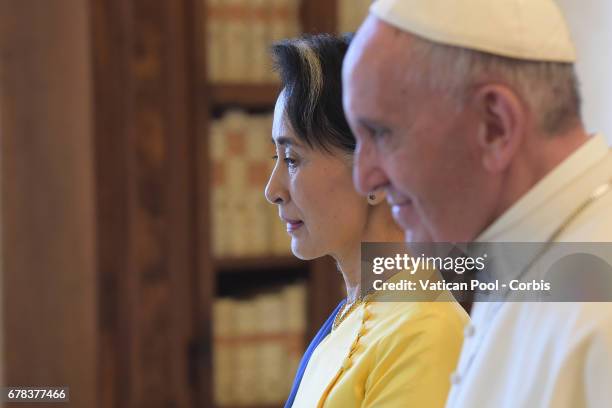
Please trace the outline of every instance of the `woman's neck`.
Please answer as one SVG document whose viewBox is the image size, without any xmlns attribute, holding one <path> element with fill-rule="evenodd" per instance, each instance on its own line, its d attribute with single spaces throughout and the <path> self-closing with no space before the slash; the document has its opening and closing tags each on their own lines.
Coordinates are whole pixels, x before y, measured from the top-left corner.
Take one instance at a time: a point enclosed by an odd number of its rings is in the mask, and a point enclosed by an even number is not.
<svg viewBox="0 0 612 408">
<path fill-rule="evenodd" d="M 334 256 L 339 269 L 343 276 L 345 282 L 347 297 L 347 303 L 351 303 L 355 301 L 360 297 L 361 281 L 361 242 L 404 242 L 404 233 L 395 223 L 392 217 L 389 209 L 385 206 L 381 206 L 376 208 L 372 208 L 373 213 L 370 214 L 370 218 L 363 235 L 359 241 L 349 250 L 340 256 Z"/>
<path fill-rule="evenodd" d="M 343 256 L 342 258 L 334 257 L 337 263 L 338 268 L 342 274 L 345 283 L 347 296 L 347 303 L 351 303 L 355 301 L 359 298 L 360 286 L 360 247 L 352 254 Z"/>
</svg>

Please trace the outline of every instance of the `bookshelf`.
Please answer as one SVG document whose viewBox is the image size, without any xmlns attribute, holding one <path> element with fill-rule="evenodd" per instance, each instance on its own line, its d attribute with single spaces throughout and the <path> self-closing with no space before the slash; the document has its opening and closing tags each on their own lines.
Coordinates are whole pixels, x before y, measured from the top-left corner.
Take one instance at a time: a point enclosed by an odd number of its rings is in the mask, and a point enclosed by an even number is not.
<svg viewBox="0 0 612 408">
<path fill-rule="evenodd" d="M 289 253 L 282 255 L 235 257 L 215 257 L 212 247 L 211 206 L 210 130 L 214 115 L 229 108 L 239 108 L 247 111 L 272 112 L 279 90 L 279 85 L 269 81 L 255 82 L 213 82 L 208 80 L 207 37 L 206 0 L 194 0 L 194 46 L 196 57 L 196 90 L 195 103 L 197 135 L 196 143 L 197 155 L 196 165 L 198 208 L 198 221 L 197 230 L 199 254 L 195 320 L 196 336 L 192 349 L 192 358 L 195 362 L 195 385 L 197 406 L 214 407 L 213 390 L 213 349 L 212 313 L 214 299 L 220 295 L 239 292 L 247 293 L 263 289 L 294 279 L 304 279 L 307 289 L 307 312 L 306 345 L 341 298 L 341 277 L 332 259 L 321 259 L 307 262 L 299 260 Z M 322 32 L 335 32 L 337 24 L 337 0 L 303 0 L 300 5 L 299 20 L 303 32 L 311 33 Z M 276 408 L 276 405 L 250 406 L 250 408 Z"/>
<path fill-rule="evenodd" d="M 254 84 L 245 83 L 241 84 L 212 84 L 206 87 L 203 94 L 209 99 L 211 107 L 222 108 L 228 106 L 237 106 L 244 109 L 270 109 L 274 104 L 279 91 L 279 85 L 275 84 Z"/>
</svg>

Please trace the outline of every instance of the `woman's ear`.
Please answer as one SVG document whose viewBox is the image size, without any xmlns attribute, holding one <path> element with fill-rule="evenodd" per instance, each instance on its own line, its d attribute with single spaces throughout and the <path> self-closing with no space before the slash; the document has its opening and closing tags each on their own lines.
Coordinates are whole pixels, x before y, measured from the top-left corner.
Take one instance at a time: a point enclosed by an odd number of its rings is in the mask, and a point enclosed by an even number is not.
<svg viewBox="0 0 612 408">
<path fill-rule="evenodd" d="M 514 91 L 503 85 L 492 84 L 481 87 L 477 92 L 474 99 L 477 105 L 477 109 L 480 113 L 480 124 L 478 132 L 478 143 L 481 154 L 482 165 L 489 172 L 495 173 L 503 171 L 508 167 L 522 143 L 527 126 L 528 109 Z"/>
</svg>

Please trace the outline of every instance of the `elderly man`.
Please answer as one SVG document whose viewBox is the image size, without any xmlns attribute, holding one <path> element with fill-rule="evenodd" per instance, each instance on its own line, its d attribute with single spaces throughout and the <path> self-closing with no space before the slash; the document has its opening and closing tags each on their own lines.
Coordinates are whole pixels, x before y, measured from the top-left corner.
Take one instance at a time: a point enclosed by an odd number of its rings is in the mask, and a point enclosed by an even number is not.
<svg viewBox="0 0 612 408">
<path fill-rule="evenodd" d="M 587 135 L 580 117 L 580 97 L 574 71 L 575 53 L 564 18 L 552 0 L 378 0 L 356 36 L 344 63 L 344 108 L 357 140 L 354 175 L 355 184 L 362 193 L 385 189 L 396 221 L 403 227 L 408 241 L 473 242 L 612 242 L 612 156 L 603 135 Z M 472 313 L 473 323 L 467 330 L 447 407 L 609 407 L 612 400 L 612 303 L 509 303 L 476 303 Z"/>
</svg>

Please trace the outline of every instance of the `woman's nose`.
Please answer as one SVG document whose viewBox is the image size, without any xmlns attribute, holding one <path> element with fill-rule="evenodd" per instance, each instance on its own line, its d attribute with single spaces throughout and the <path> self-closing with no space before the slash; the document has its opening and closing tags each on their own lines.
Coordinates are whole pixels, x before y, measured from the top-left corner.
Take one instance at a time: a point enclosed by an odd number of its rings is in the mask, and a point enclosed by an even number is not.
<svg viewBox="0 0 612 408">
<path fill-rule="evenodd" d="M 278 166 L 275 166 L 271 174 L 265 189 L 265 196 L 268 202 L 272 204 L 286 204 L 288 200 L 288 193 L 282 182 L 280 175 L 278 173 Z"/>
</svg>

